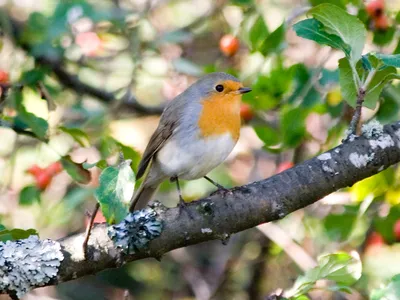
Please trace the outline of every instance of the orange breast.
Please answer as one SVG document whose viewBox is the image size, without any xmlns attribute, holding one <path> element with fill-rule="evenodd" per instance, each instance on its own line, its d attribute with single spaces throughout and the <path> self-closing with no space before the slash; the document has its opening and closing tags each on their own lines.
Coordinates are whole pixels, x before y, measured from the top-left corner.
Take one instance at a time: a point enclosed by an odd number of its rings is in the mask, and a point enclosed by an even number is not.
<svg viewBox="0 0 400 300">
<path fill-rule="evenodd" d="M 204 137 L 219 135 L 230 133 L 233 139 L 237 142 L 240 132 L 240 105 L 241 95 L 230 94 L 220 95 L 216 94 L 206 99 L 202 103 L 203 106 L 198 123 L 201 135 Z"/>
</svg>

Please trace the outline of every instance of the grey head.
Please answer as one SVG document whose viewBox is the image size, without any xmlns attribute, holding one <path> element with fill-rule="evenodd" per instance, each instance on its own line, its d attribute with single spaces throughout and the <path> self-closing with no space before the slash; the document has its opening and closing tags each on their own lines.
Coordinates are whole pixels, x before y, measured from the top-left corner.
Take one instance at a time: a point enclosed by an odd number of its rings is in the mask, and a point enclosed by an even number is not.
<svg viewBox="0 0 400 300">
<path fill-rule="evenodd" d="M 232 75 L 222 72 L 215 72 L 206 75 L 202 77 L 189 87 L 188 90 L 191 93 L 204 97 L 216 92 L 216 86 L 223 83 L 227 81 L 240 82 L 237 78 Z"/>
</svg>

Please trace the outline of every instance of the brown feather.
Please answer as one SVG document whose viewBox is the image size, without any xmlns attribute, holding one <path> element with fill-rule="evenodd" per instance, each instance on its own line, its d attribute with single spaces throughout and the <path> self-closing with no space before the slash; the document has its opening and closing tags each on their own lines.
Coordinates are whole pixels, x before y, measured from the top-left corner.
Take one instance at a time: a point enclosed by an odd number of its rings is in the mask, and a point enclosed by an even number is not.
<svg viewBox="0 0 400 300">
<path fill-rule="evenodd" d="M 176 122 L 161 122 L 158 127 L 151 137 L 149 142 L 145 150 L 142 158 L 139 164 L 136 176 L 138 180 L 143 176 L 151 160 L 154 156 L 162 147 L 165 143 L 171 136 L 176 126 Z"/>
</svg>

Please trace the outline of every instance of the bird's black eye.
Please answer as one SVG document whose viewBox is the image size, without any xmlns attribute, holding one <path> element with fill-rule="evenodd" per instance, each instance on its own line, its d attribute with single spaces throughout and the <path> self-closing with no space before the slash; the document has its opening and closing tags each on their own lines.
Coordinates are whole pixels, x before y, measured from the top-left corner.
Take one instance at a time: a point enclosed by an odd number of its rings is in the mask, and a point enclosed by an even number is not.
<svg viewBox="0 0 400 300">
<path fill-rule="evenodd" d="M 215 87 L 216 91 L 221 92 L 225 89 L 224 88 L 223 85 L 219 85 L 221 84 L 218 85 Z"/>
</svg>

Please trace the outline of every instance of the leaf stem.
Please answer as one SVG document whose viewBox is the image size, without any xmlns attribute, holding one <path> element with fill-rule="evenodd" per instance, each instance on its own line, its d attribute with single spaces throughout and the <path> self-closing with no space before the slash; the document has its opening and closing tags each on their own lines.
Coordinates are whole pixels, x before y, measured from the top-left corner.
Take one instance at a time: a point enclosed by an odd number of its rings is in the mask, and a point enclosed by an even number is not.
<svg viewBox="0 0 400 300">
<path fill-rule="evenodd" d="M 82 245 L 83 249 L 83 252 L 86 258 L 87 247 L 91 231 L 92 228 L 94 223 L 94 220 L 100 207 L 99 203 L 97 202 L 95 207 L 91 215 L 90 220 L 86 228 L 85 237 L 85 238 Z"/>
<path fill-rule="evenodd" d="M 368 75 L 361 88 L 365 91 L 369 88 L 368 87 L 376 73 L 377 69 L 373 69 Z"/>
<path fill-rule="evenodd" d="M 361 85 L 361 80 L 355 66 L 353 62 L 349 59 L 350 66 L 352 70 L 353 76 L 354 81 L 355 81 L 357 91 L 361 86 L 362 84 Z"/>
</svg>

